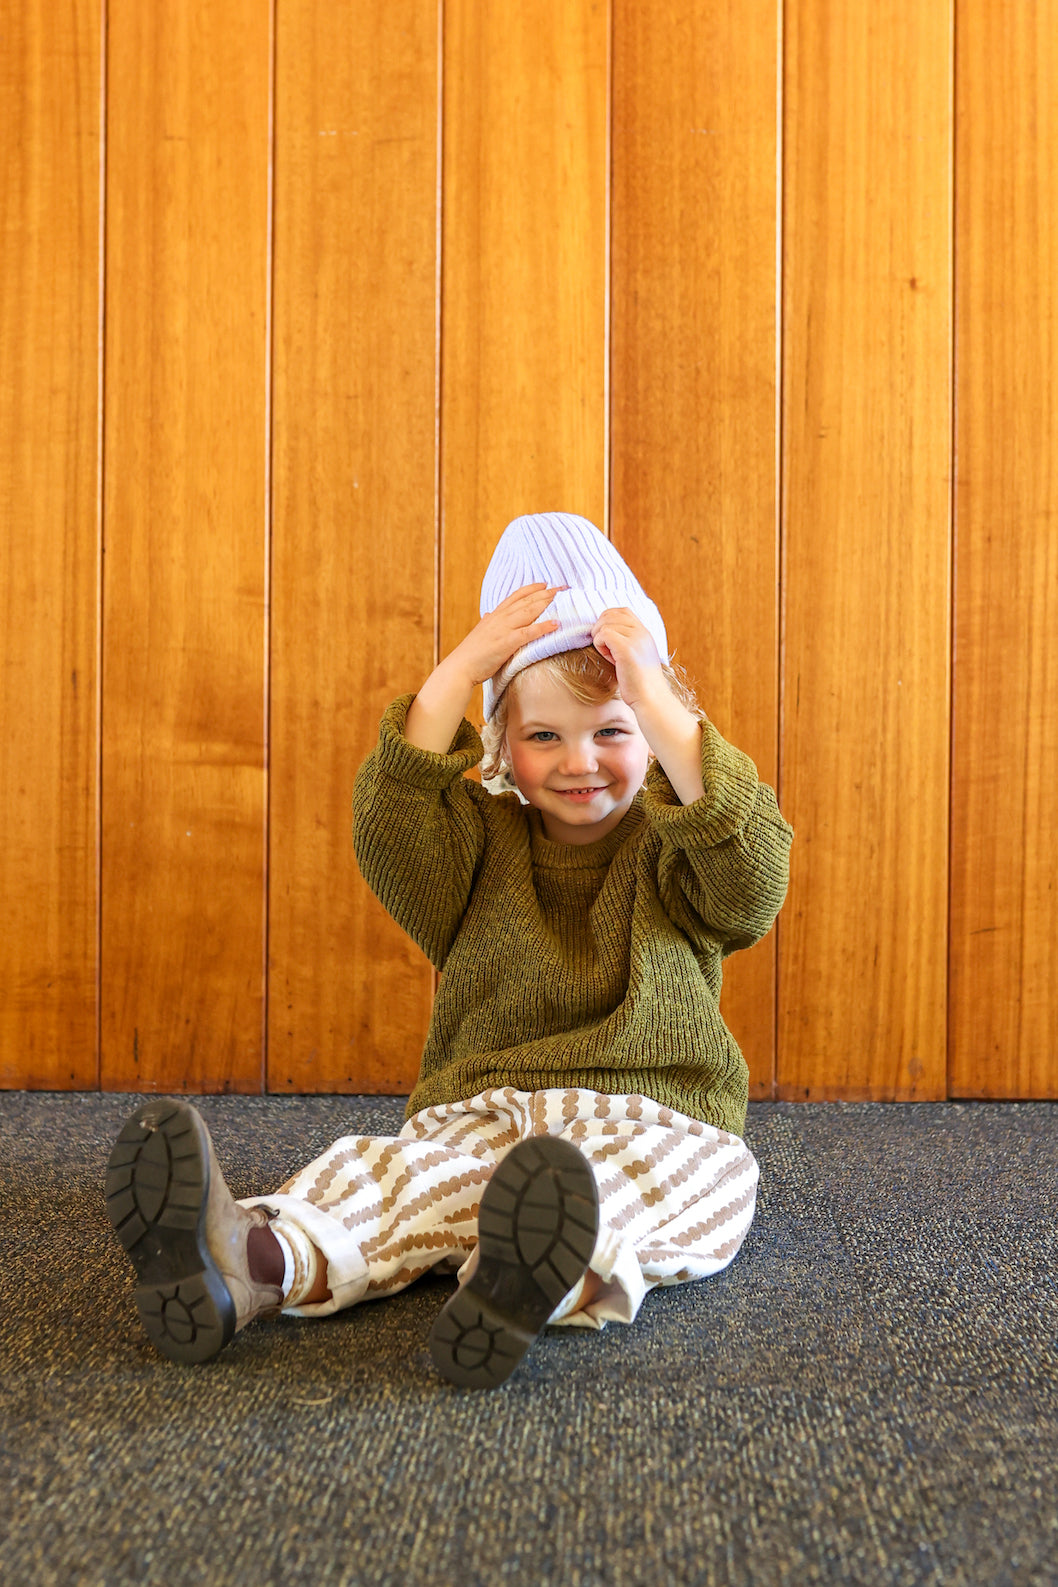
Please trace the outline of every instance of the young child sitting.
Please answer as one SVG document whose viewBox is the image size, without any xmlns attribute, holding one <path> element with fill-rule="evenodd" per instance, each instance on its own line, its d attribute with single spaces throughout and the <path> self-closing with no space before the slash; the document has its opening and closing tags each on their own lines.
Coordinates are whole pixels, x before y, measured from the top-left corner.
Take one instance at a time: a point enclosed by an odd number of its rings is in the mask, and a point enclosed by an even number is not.
<svg viewBox="0 0 1058 1587">
<path fill-rule="evenodd" d="M 429 1345 L 439 1371 L 452 1382 L 485 1388 L 504 1381 L 545 1324 L 631 1323 L 649 1289 L 716 1274 L 735 1257 L 753 1218 L 758 1168 L 743 1140 L 748 1069 L 719 1012 L 723 958 L 767 932 L 786 894 L 790 830 L 749 758 L 723 740 L 670 669 L 663 619 L 608 540 L 587 520 L 551 512 L 516 519 L 501 536 L 482 585 L 481 620 L 418 690 L 390 705 L 354 790 L 354 845 L 363 876 L 387 909 L 442 973 L 420 1071 L 399 1137 L 345 1137 L 271 1196 L 235 1203 L 225 1186 L 203 1119 L 188 1103 L 152 1100 L 135 1110 L 114 1146 L 105 1183 L 109 1214 L 138 1274 L 137 1307 L 155 1347 L 178 1362 L 209 1359 L 253 1318 L 280 1311 L 312 1317 L 399 1291 L 430 1268 L 458 1269 L 460 1285 L 435 1321 Z M 476 686 L 484 685 L 484 738 L 465 718 Z M 482 760 L 487 789 L 464 775 Z"/>
</svg>

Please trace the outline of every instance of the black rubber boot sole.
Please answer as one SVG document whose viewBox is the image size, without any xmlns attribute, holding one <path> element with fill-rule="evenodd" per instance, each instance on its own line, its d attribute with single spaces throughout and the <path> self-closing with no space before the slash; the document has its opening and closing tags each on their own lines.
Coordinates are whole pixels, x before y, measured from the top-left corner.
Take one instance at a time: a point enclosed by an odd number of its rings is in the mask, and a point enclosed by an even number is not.
<svg viewBox="0 0 1058 1587">
<path fill-rule="evenodd" d="M 430 1351 L 437 1369 L 449 1381 L 469 1388 L 493 1388 L 508 1378 L 562 1300 L 583 1277 L 595 1247 L 598 1225 L 598 1198 L 593 1171 L 579 1150 L 564 1139 L 542 1136 L 519 1143 L 501 1161 L 484 1189 L 479 1216 L 478 1269 L 443 1308 L 430 1333 Z"/>
<path fill-rule="evenodd" d="M 106 1211 L 139 1279 L 134 1296 L 141 1320 L 152 1343 L 164 1355 L 182 1364 L 208 1361 L 228 1343 L 236 1331 L 236 1307 L 206 1245 L 205 1226 L 211 1174 L 209 1140 L 202 1118 L 190 1104 L 167 1100 L 147 1102 L 133 1113 L 122 1128 L 109 1159 L 105 1183 Z"/>
</svg>

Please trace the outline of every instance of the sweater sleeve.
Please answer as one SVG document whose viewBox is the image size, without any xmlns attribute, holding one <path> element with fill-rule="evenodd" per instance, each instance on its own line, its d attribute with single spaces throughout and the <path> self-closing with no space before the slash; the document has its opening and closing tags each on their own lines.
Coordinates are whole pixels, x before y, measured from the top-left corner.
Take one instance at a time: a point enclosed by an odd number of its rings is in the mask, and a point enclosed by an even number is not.
<svg viewBox="0 0 1058 1587">
<path fill-rule="evenodd" d="M 481 759 L 483 749 L 478 732 L 464 719 L 447 755 L 418 749 L 403 736 L 407 713 L 414 695 L 397 699 L 382 717 L 377 745 L 357 772 L 353 797 L 353 848 L 363 877 L 385 908 L 438 968 L 442 968 L 463 917 L 483 847 L 483 821 L 465 774 Z"/>
<path fill-rule="evenodd" d="M 768 932 L 785 898 L 789 871 L 789 850 L 793 833 L 779 811 L 773 790 L 760 781 L 752 759 L 723 739 L 710 722 L 702 722 L 702 757 L 703 797 L 684 807 L 659 765 L 652 768 L 645 790 L 645 810 L 659 840 L 658 889 L 665 912 L 696 946 L 719 941 L 724 954 L 752 945 Z"/>
</svg>

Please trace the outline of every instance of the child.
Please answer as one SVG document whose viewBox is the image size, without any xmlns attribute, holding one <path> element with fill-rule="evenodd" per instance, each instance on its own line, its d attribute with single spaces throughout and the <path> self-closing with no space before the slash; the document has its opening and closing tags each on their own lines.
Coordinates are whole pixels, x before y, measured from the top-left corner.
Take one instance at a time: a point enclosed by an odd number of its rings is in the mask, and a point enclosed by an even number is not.
<svg viewBox="0 0 1058 1587">
<path fill-rule="evenodd" d="M 722 740 L 670 669 L 663 619 L 610 543 L 587 520 L 550 512 L 517 519 L 503 533 L 483 580 L 481 620 L 413 695 L 392 703 L 354 787 L 354 845 L 364 879 L 443 974 L 406 1123 L 396 1139 L 344 1138 L 271 1197 L 232 1201 L 199 1113 L 183 1102 L 148 1102 L 123 1127 L 107 1173 L 107 1208 L 140 1278 L 136 1300 L 149 1337 L 176 1361 L 207 1360 L 252 1318 L 278 1311 L 315 1316 L 400 1290 L 431 1267 L 459 1268 L 460 1286 L 436 1320 L 430 1340 L 434 1363 L 451 1382 L 484 1387 L 504 1381 L 545 1324 L 631 1323 L 648 1289 L 715 1274 L 735 1257 L 753 1217 L 758 1166 L 740 1138 L 747 1104 L 747 1067 L 719 1012 L 723 957 L 767 932 L 785 896 L 790 830 L 748 758 Z M 464 717 L 477 685 L 484 685 L 485 741 Z M 467 779 L 481 758 L 490 790 Z"/>
</svg>

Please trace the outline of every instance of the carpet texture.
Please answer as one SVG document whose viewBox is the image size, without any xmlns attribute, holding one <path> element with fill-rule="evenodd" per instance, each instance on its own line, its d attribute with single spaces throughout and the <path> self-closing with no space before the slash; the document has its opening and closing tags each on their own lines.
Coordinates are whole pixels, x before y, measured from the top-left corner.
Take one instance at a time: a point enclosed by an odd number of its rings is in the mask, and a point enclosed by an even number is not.
<svg viewBox="0 0 1058 1587">
<path fill-rule="evenodd" d="M 0 1580 L 14 1584 L 332 1583 L 378 1587 L 560 1583 L 564 1587 L 661 1587 L 665 1584 L 1058 1584 L 1058 1106 L 1049 1104 L 752 1105 L 746 1135 L 763 1168 L 756 1222 L 736 1263 L 717 1279 L 651 1295 L 633 1329 L 549 1331 L 506 1385 L 490 1394 L 460 1391 L 435 1376 L 425 1340 L 454 1281 L 429 1278 L 402 1295 L 311 1324 L 283 1318 L 253 1325 L 209 1365 L 179 1368 L 152 1353 L 131 1306 L 132 1271 L 105 1218 L 101 1185 L 110 1143 L 137 1098 L 119 1096 L 0 1093 Z M 399 1098 L 204 1098 L 200 1103 L 235 1195 L 267 1193 L 341 1133 L 395 1133 L 403 1112 Z"/>
</svg>

